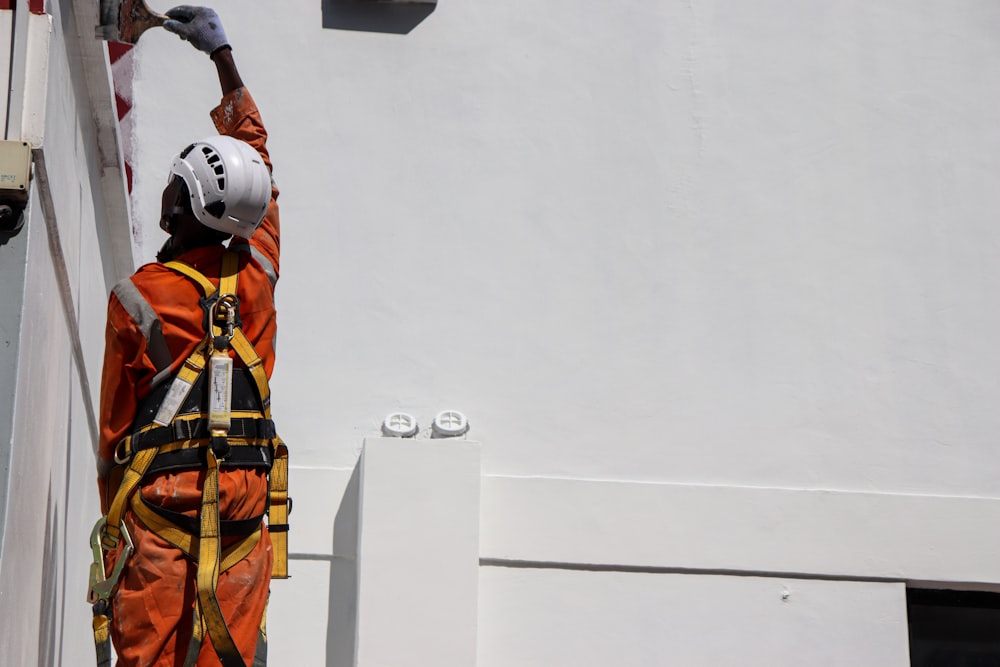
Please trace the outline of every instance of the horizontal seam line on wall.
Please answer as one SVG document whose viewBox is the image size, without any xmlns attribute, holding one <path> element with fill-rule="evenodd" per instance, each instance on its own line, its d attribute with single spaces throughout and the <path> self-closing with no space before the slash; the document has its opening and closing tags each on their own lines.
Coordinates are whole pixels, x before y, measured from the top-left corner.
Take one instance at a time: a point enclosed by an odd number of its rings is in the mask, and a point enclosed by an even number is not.
<svg viewBox="0 0 1000 667">
<path fill-rule="evenodd" d="M 712 490 L 766 492 L 783 492 L 833 496 L 860 496 L 886 498 L 939 499 L 1000 502 L 1000 496 L 976 495 L 960 495 L 943 493 L 886 491 L 830 488 L 824 487 L 800 487 L 773 485 L 768 486 L 741 484 L 716 484 L 673 481 L 634 480 L 610 478 L 484 474 L 481 479 L 486 480 L 569 483 L 628 486 L 633 487 L 653 487 L 698 490 Z"/>
<path fill-rule="evenodd" d="M 829 581 L 859 582 L 868 583 L 906 583 L 901 579 L 885 577 L 818 574 L 814 573 L 766 571 L 708 568 L 646 566 L 615 564 L 597 564 L 542 561 L 533 561 L 493 558 L 482 558 L 478 561 L 481 567 L 496 567 L 516 569 L 535 569 L 598 572 L 699 575 L 710 576 L 730 576 Z"/>
<path fill-rule="evenodd" d="M 316 561 L 332 561 L 337 557 L 332 554 L 308 553 L 289 553 L 287 557 L 291 560 Z"/>
</svg>

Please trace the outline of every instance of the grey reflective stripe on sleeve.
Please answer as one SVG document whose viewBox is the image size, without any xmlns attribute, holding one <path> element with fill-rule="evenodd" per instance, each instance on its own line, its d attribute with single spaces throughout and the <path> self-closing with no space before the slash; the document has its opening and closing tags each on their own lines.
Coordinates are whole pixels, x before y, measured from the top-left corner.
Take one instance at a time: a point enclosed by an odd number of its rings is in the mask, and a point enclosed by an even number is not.
<svg viewBox="0 0 1000 667">
<path fill-rule="evenodd" d="M 252 258 L 256 260 L 262 267 L 273 289 L 277 281 L 277 275 L 271 262 L 268 258 L 255 247 L 244 241 L 240 243 L 230 245 L 229 249 L 233 251 L 249 251 Z"/>
<path fill-rule="evenodd" d="M 118 283 L 113 290 L 114 294 L 141 331 L 147 342 L 147 352 L 157 371 L 162 371 L 169 368 L 173 361 L 162 332 L 162 326 L 158 316 L 130 279 L 125 279 Z"/>
<path fill-rule="evenodd" d="M 276 285 L 277 275 L 271 262 L 268 258 L 255 247 L 250 247 L 251 256 L 261 264 L 268 278 L 272 288 Z"/>
</svg>

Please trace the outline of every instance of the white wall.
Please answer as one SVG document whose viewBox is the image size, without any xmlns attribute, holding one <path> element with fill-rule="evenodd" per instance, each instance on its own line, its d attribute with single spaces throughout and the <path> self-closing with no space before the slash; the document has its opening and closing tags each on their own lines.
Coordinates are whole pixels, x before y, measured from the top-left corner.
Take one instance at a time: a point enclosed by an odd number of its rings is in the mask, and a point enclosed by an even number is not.
<svg viewBox="0 0 1000 667">
<path fill-rule="evenodd" d="M 854 595 L 878 594 L 890 620 L 884 641 L 848 647 L 829 664 L 894 664 L 900 660 L 901 582 L 945 582 L 985 587 L 1000 583 L 1000 568 L 977 557 L 990 551 L 982 532 L 997 512 L 998 351 L 996 187 L 1000 150 L 1000 56 L 993 44 L 1000 6 L 981 0 L 961 4 L 896 0 L 826 3 L 709 1 L 491 3 L 445 0 L 408 35 L 330 29 L 338 4 L 300 1 L 255 6 L 225 0 L 215 3 L 270 130 L 284 225 L 278 364 L 273 381 L 275 417 L 292 450 L 292 496 L 314 502 L 297 504 L 290 546 L 306 580 L 275 585 L 272 646 L 309 646 L 329 659 L 336 649 L 297 609 L 337 611 L 335 518 L 363 442 L 391 409 L 411 410 L 427 425 L 436 410 L 464 409 L 483 448 L 482 579 L 495 589 L 517 576 L 533 601 L 582 578 L 603 599 L 630 604 L 635 618 L 651 603 L 633 599 L 631 577 L 488 569 L 502 564 L 638 567 L 674 571 L 834 577 L 816 617 L 849 624 Z M 134 206 L 146 260 L 159 247 L 158 202 L 169 158 L 188 141 L 214 131 L 206 114 L 219 95 L 208 59 L 164 32 L 153 32 L 136 49 Z M 711 579 L 705 599 L 804 633 L 828 630 L 756 606 L 755 580 Z M 522 632 L 513 603 L 488 592 L 481 597 L 481 663 L 501 659 L 489 649 L 505 631 Z M 600 647 L 590 632 L 559 655 Z M 715 647 L 707 645 L 684 655 L 708 665 Z M 819 536 L 838 546 L 835 559 L 809 539 Z M 591 631 L 603 618 L 580 613 L 581 627 Z M 578 503 L 560 502 L 565 483 Z"/>
<path fill-rule="evenodd" d="M 999 9 L 982 1 L 962 6 L 889 0 L 818 8 L 800 3 L 478 3 L 446 1 L 408 36 L 324 30 L 320 2 L 256 7 L 251 21 L 234 1 L 216 3 L 271 131 L 286 232 L 281 345 L 274 397 L 299 464 L 350 466 L 361 438 L 390 407 L 403 406 L 427 418 L 447 404 L 465 408 L 487 449 L 487 468 L 498 473 L 986 495 L 994 494 L 997 464 L 990 447 L 998 420 L 989 381 L 1000 369 L 994 341 L 1000 324 L 990 306 L 995 283 L 992 178 L 1000 132 L 991 115 L 1000 94 L 990 28 Z M 135 94 L 138 140 L 136 212 L 150 240 L 142 251 L 149 259 L 159 243 L 155 226 L 165 164 L 184 141 L 213 131 L 205 113 L 219 95 L 206 58 L 161 32 L 141 43 Z"/>
<path fill-rule="evenodd" d="M 26 227 L 13 244 L 22 252 L 18 268 L 23 278 L 8 295 L 15 304 L 11 319 L 18 357 L 12 369 L 3 367 L 3 386 L 13 394 L 13 414 L 1 432 L 10 451 L 10 475 L 2 501 L 6 516 L 0 565 L 0 623 L 5 629 L 0 648 L 0 665 L 81 665 L 93 659 L 91 612 L 85 601 L 90 555 L 89 532 L 99 513 L 95 480 L 96 419 L 107 295 L 122 265 L 131 264 L 131 258 L 116 257 L 110 241 L 117 224 L 108 194 L 115 194 L 104 178 L 115 178 L 112 165 L 120 161 L 112 133 L 109 151 L 107 129 L 114 126 L 113 98 L 108 77 L 92 79 L 94 62 L 105 75 L 108 63 L 101 44 L 93 41 L 93 3 L 48 3 L 51 29 L 48 49 L 25 58 L 25 32 L 28 19 L 27 3 L 19 3 L 18 26 L 14 35 L 15 86 L 11 138 L 18 136 L 31 114 L 37 115 L 32 136 L 35 158 Z M 25 79 L 47 94 L 47 105 L 21 106 Z M 78 39 L 78 20 L 88 25 L 85 42 Z M 119 178 L 118 209 L 127 205 Z M 33 15 L 29 21 L 48 25 L 49 17 Z M 31 58 L 47 55 L 45 64 Z"/>
<path fill-rule="evenodd" d="M 550 571 L 485 567 L 481 572 L 479 667 L 569 667 L 577 665 L 684 665 L 688 667 L 747 667 L 784 665 L 908 667 L 909 663 L 904 589 L 901 584 L 853 583 L 645 573 Z"/>
</svg>

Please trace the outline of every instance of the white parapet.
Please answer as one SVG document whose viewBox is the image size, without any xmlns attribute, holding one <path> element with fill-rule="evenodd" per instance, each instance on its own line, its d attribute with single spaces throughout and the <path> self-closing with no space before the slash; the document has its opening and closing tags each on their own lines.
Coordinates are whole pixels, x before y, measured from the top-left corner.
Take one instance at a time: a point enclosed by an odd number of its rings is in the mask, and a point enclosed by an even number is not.
<svg viewBox="0 0 1000 667">
<path fill-rule="evenodd" d="M 0 138 L 6 138 L 5 130 L 7 125 L 7 110 L 10 93 L 11 52 L 9 48 L 0 48 L 0 103 Z M 3 43 L 8 45 L 13 38 L 14 22 L 14 11 L 9 9 L 0 9 L 0 35 Z"/>
<path fill-rule="evenodd" d="M 366 438 L 361 458 L 358 491 L 357 600 L 355 664 L 364 667 L 431 665 L 438 667 L 471 667 L 476 663 L 479 543 L 480 445 L 466 440 Z"/>
<path fill-rule="evenodd" d="M 44 145 L 49 64 L 49 54 L 52 31 L 52 17 L 47 14 L 36 15 L 32 13 L 28 16 L 26 57 L 25 64 L 26 71 L 23 103 L 24 107 L 21 118 L 21 138 L 37 149 Z"/>
</svg>

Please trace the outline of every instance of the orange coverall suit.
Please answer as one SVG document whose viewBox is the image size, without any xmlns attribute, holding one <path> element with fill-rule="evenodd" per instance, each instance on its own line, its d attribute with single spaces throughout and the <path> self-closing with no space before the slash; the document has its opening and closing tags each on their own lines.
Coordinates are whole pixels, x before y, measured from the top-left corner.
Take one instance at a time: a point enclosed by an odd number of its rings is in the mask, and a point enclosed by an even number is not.
<svg viewBox="0 0 1000 667">
<path fill-rule="evenodd" d="M 166 383 L 205 336 L 199 288 L 187 278 L 158 263 L 150 263 L 115 287 L 109 301 L 101 394 L 98 478 L 103 514 L 108 511 L 107 486 L 116 444 L 131 431 L 139 403 L 150 393 L 152 381 L 164 364 L 149 342 L 161 332 L 172 361 Z M 196 563 L 144 526 L 130 510 L 124 520 L 136 546 L 113 595 L 111 634 L 121 667 L 182 664 L 192 633 L 192 617 L 196 598 Z M 274 363 L 275 311 L 273 297 L 279 262 L 278 190 L 272 185 L 271 203 L 263 222 L 250 240 L 233 238 L 229 248 L 250 251 L 239 253 L 238 293 L 243 331 L 256 350 L 270 379 Z M 219 577 L 217 597 L 235 644 L 248 665 L 253 662 L 268 597 L 272 562 L 271 541 L 265 526 L 260 540 L 248 556 Z M 267 498 L 267 479 L 263 470 L 247 468 L 221 468 L 219 478 L 219 510 L 221 519 L 246 519 L 264 514 Z M 271 165 L 265 145 L 267 135 L 254 101 L 245 87 L 228 93 L 210 114 L 219 132 L 248 142 L 259 152 L 270 170 Z M 138 491 L 152 503 L 194 517 L 200 507 L 204 469 L 149 474 Z M 224 248 L 222 244 L 190 250 L 179 257 L 218 285 Z M 204 638 L 198 665 L 220 665 L 209 637 Z M 222 538 L 224 548 L 236 538 Z"/>
</svg>

